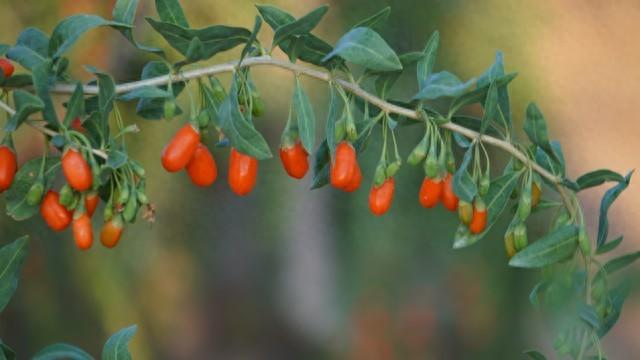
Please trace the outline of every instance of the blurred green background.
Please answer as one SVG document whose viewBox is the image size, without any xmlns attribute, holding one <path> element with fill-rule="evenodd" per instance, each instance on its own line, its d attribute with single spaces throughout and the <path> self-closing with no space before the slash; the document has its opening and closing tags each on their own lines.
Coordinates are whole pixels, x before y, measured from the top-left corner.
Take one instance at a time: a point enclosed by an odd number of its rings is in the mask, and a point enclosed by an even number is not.
<svg viewBox="0 0 640 360">
<path fill-rule="evenodd" d="M 131 347 L 135 359 L 519 359 L 521 350 L 535 346 L 550 354 L 553 334 L 547 322 L 527 301 L 538 274 L 507 267 L 499 226 L 481 243 L 458 252 L 450 250 L 457 217 L 440 208 L 428 211 L 420 207 L 416 199 L 422 171 L 405 166 L 397 177 L 396 197 L 391 212 L 379 219 L 371 215 L 367 207 L 368 188 L 380 148 L 374 143 L 360 159 L 367 179 L 357 193 L 348 195 L 329 188 L 309 192 L 310 177 L 297 183 L 286 176 L 278 160 L 261 162 L 257 189 L 245 199 L 232 195 L 225 181 L 227 149 L 215 151 L 221 176 L 211 189 L 195 189 L 184 174 L 170 175 L 161 170 L 158 154 L 181 122 L 149 122 L 136 118 L 134 104 L 120 106 L 128 122 L 138 124 L 143 132 L 129 138 L 134 157 L 142 161 L 149 172 L 148 193 L 157 208 L 157 222 L 128 227 L 122 243 L 112 252 L 97 246 L 85 254 L 76 250 L 69 233 L 52 234 L 38 217 L 21 224 L 0 216 L 0 242 L 4 244 L 26 233 L 32 237 L 30 252 L 16 296 L 0 318 L 0 336 L 24 358 L 53 342 L 71 342 L 98 356 L 104 340 L 116 330 L 133 323 L 140 325 Z M 639 124 L 636 120 L 637 95 L 640 90 L 640 48 L 637 43 L 640 8 L 637 1 L 596 2 L 489 0 L 425 0 L 369 1 L 343 0 L 330 2 L 331 10 L 315 33 L 334 43 L 352 24 L 386 6 L 392 6 L 392 15 L 381 33 L 398 52 L 421 49 L 436 28 L 442 33 L 437 69 L 448 69 L 465 79 L 478 75 L 492 63 L 497 50 L 504 50 L 507 70 L 520 72 L 511 89 L 516 122 L 520 122 L 527 102 L 536 99 L 548 118 L 553 136 L 563 142 L 571 176 L 606 165 L 622 172 L 637 166 Z M 0 2 L 0 42 L 13 43 L 22 28 L 33 25 L 49 32 L 62 17 L 83 11 L 110 17 L 113 0 L 25 0 Z M 136 79 L 150 57 L 136 51 L 115 31 L 102 29 L 90 32 L 74 48 L 72 59 L 75 77 L 90 79 L 80 65 L 89 64 L 110 71 L 119 82 Z M 287 115 L 293 81 L 289 73 L 265 67 L 252 71 L 259 89 L 268 104 L 267 114 L 257 125 L 275 149 Z M 182 2 L 192 26 L 219 23 L 251 27 L 256 13 L 253 0 L 191 0 Z M 612 359 L 625 358 L 640 348 L 637 324 L 640 319 L 639 297 L 635 293 L 627 302 L 620 325 L 603 342 Z M 631 222 L 640 216 L 640 193 L 635 183 L 611 212 L 613 233 L 626 233 L 626 248 L 639 247 L 637 227 Z M 168 48 L 150 29 L 142 17 L 156 16 L 152 0 L 140 1 L 137 40 Z M 21 163 L 42 152 L 38 135 L 26 128 L 16 138 Z M 324 119 L 327 85 L 304 79 L 304 83 L 314 102 L 318 119 Z M 299 16 L 327 1 L 281 1 L 272 2 Z M 591 231 L 595 230 L 597 205 L 603 190 L 594 190 L 584 196 Z M 410 129 L 399 133 L 403 155 L 419 140 Z M 410 95 L 416 86 L 409 75 L 399 84 L 397 95 Z M 548 219 L 537 215 L 529 234 L 534 237 L 543 231 Z M 213 59 L 217 63 L 238 57 L 238 49 Z M 261 39 L 268 45 L 272 32 L 265 27 Z"/>
</svg>

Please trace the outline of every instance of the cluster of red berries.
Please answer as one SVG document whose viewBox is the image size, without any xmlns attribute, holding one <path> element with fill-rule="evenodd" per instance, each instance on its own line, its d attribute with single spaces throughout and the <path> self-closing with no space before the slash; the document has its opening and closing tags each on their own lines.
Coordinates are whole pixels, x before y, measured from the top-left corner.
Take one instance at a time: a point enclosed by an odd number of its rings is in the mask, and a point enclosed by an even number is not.
<svg viewBox="0 0 640 360">
<path fill-rule="evenodd" d="M 205 145 L 201 143 L 200 133 L 192 124 L 186 124 L 177 132 L 161 153 L 161 161 L 164 168 L 169 172 L 176 172 L 186 169 L 191 180 L 196 186 L 206 187 L 212 185 L 217 177 L 217 165 L 211 153 Z M 256 183 L 258 170 L 258 160 L 237 150 L 232 148 L 230 154 L 228 166 L 228 183 L 233 192 L 240 196 L 248 195 L 253 189 Z M 292 146 L 282 146 L 280 150 L 280 158 L 287 173 L 293 178 L 300 179 L 304 177 L 309 170 L 308 154 L 299 141 Z"/>
<path fill-rule="evenodd" d="M 51 229 L 58 232 L 63 231 L 71 224 L 75 242 L 78 248 L 85 250 L 91 248 L 94 239 L 91 219 L 100 201 L 98 194 L 93 188 L 93 176 L 91 167 L 80 151 L 69 147 L 63 154 L 61 162 L 63 174 L 69 187 L 63 187 L 62 194 L 52 190 L 48 191 L 41 202 L 40 209 L 41 215 Z M 124 229 L 124 224 L 120 216 L 114 216 L 104 224 L 100 234 L 100 241 L 106 248 L 113 248 L 118 244 Z M 84 203 L 74 204 L 74 197 L 73 190 L 81 194 L 80 199 L 84 199 Z"/>
</svg>

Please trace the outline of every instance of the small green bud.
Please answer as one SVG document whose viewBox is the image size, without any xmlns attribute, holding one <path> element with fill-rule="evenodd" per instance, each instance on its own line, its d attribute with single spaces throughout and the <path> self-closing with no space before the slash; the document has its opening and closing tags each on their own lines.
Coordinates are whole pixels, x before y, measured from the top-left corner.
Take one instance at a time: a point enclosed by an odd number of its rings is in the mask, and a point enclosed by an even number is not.
<svg viewBox="0 0 640 360">
<path fill-rule="evenodd" d="M 204 110 L 200 112 L 197 117 L 197 122 L 200 129 L 205 129 L 208 127 L 210 119 L 207 111 L 205 110 Z"/>
<path fill-rule="evenodd" d="M 66 207 L 70 206 L 73 201 L 74 195 L 74 193 L 71 187 L 67 184 L 65 184 L 61 189 L 60 191 L 59 202 L 62 206 Z"/>
<path fill-rule="evenodd" d="M 388 165 L 386 169 L 386 177 L 389 178 L 394 177 L 397 173 L 399 170 L 401 166 L 401 161 L 398 160 Z"/>
<path fill-rule="evenodd" d="M 255 117 L 260 117 L 264 114 L 266 106 L 259 93 L 255 91 L 252 94 L 252 115 Z"/>
<path fill-rule="evenodd" d="M 122 214 L 123 218 L 125 221 L 130 223 L 133 221 L 137 214 L 138 210 L 138 199 L 136 194 L 133 195 L 135 196 L 130 196 L 126 204 Z"/>
<path fill-rule="evenodd" d="M 427 154 L 428 148 L 428 136 L 425 135 L 421 141 L 417 144 L 408 157 L 407 162 L 411 165 L 415 166 L 424 160 Z"/>
<path fill-rule="evenodd" d="M 175 115 L 177 104 L 176 106 L 175 99 L 167 99 L 166 101 L 165 99 L 163 110 L 164 114 L 164 118 L 167 120 L 171 120 Z"/>
<path fill-rule="evenodd" d="M 491 182 L 490 177 L 487 173 L 486 175 L 481 176 L 479 184 L 478 191 L 480 196 L 484 196 L 487 195 L 488 191 L 489 191 Z"/>
<path fill-rule="evenodd" d="M 26 196 L 27 204 L 31 206 L 34 206 L 40 203 L 41 200 L 44 192 L 44 184 L 39 180 L 31 186 Z"/>
<path fill-rule="evenodd" d="M 514 239 L 514 243 L 516 251 L 520 251 L 524 249 L 528 244 L 527 229 L 525 223 L 521 223 L 517 225 L 516 226 L 513 232 Z"/>
<path fill-rule="evenodd" d="M 377 166 L 374 175 L 374 182 L 375 186 L 380 186 L 385 182 L 386 178 L 386 168 L 385 164 L 382 160 Z"/>
<path fill-rule="evenodd" d="M 579 230 L 578 237 L 578 242 L 581 249 L 581 250 L 585 256 L 588 256 L 591 252 L 591 244 L 589 239 L 588 234 L 584 226 L 581 226 Z"/>
<path fill-rule="evenodd" d="M 130 196 L 130 190 L 128 186 L 125 186 L 120 189 L 120 192 L 117 200 L 117 204 L 122 205 L 128 203 Z"/>
<path fill-rule="evenodd" d="M 138 161 L 131 159 L 130 162 L 130 164 L 134 173 L 140 178 L 145 178 L 146 172 L 144 168 Z"/>
<path fill-rule="evenodd" d="M 346 126 L 345 121 L 341 119 L 341 120 L 336 121 L 334 131 L 334 135 L 336 142 L 339 142 L 344 139 L 346 132 Z"/>
<path fill-rule="evenodd" d="M 429 152 L 425 162 L 424 167 L 425 174 L 427 177 L 432 179 L 437 177 L 439 174 L 439 166 L 437 157 L 435 153 L 433 152 Z"/>
</svg>

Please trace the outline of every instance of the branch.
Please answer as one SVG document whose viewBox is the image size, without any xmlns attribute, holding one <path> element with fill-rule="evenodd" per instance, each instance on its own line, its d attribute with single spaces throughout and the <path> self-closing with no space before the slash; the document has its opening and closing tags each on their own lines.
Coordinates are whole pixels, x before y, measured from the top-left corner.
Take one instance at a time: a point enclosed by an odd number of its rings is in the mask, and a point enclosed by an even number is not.
<svg viewBox="0 0 640 360">
<path fill-rule="evenodd" d="M 42 133 L 51 137 L 55 136 L 60 135 L 59 133 L 46 127 L 39 122 L 32 120 L 27 120 L 26 123 L 33 128 Z M 4 101 L 0 100 L 0 108 L 12 116 L 17 112 L 12 108 Z M 92 153 L 106 160 L 109 156 L 104 152 L 97 149 L 91 149 Z"/>
<path fill-rule="evenodd" d="M 268 56 L 246 58 L 240 65 L 241 68 L 260 66 L 273 66 L 323 81 L 328 82 L 333 81 L 348 91 L 382 110 L 387 113 L 400 115 L 417 121 L 421 117 L 415 110 L 397 106 L 369 93 L 358 85 L 347 80 L 334 78 L 329 72 L 310 67 L 273 58 Z M 120 94 L 129 92 L 142 87 L 166 85 L 170 82 L 186 82 L 190 80 L 222 73 L 226 73 L 236 71 L 238 64 L 237 60 L 229 63 L 215 65 L 187 71 L 174 75 L 166 75 L 144 80 L 121 84 L 116 87 L 116 93 Z M 530 159 L 510 143 L 501 139 L 482 134 L 454 123 L 448 122 L 440 126 L 471 139 L 479 139 L 485 143 L 490 144 L 505 151 L 522 162 L 530 166 L 543 177 L 560 187 L 562 179 L 551 173 Z M 51 92 L 69 95 L 75 91 L 75 85 L 67 84 L 57 84 L 52 87 Z M 84 92 L 89 95 L 98 94 L 99 88 L 95 86 L 84 86 Z"/>
</svg>

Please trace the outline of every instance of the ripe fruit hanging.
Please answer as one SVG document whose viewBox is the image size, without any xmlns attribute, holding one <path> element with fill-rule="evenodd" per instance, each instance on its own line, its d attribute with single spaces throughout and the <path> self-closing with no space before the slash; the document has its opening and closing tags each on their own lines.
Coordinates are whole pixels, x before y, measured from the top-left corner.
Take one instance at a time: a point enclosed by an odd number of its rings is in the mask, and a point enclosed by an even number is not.
<svg viewBox="0 0 640 360">
<path fill-rule="evenodd" d="M 68 227 L 72 220 L 72 213 L 59 203 L 59 193 L 50 190 L 44 197 L 40 207 L 40 212 L 42 217 L 50 228 L 55 231 L 62 231 Z"/>
<path fill-rule="evenodd" d="M 297 179 L 302 179 L 306 174 L 309 168 L 308 158 L 308 154 L 299 140 L 292 146 L 288 147 L 284 145 L 281 147 L 279 152 L 281 161 L 288 175 Z"/>
<path fill-rule="evenodd" d="M 335 187 L 343 190 L 353 184 L 354 177 L 356 177 L 359 167 L 357 163 L 357 156 L 354 148 L 348 141 L 343 141 L 336 146 L 335 155 L 335 159 L 331 167 L 330 176 L 331 184 Z"/>
<path fill-rule="evenodd" d="M 122 235 L 124 228 L 124 224 L 121 215 L 117 214 L 110 220 L 105 223 L 101 231 L 100 238 L 102 245 L 108 248 L 112 248 L 117 245 Z"/>
<path fill-rule="evenodd" d="M 228 174 L 228 182 L 233 192 L 240 196 L 248 195 L 252 190 L 256 183 L 258 166 L 258 160 L 248 155 L 241 153 L 232 147 L 230 155 Z"/>
<path fill-rule="evenodd" d="M 5 79 L 10 78 L 13 74 L 15 69 L 12 63 L 8 60 L 4 58 L 0 58 L 0 68 L 2 71 Z"/>
<path fill-rule="evenodd" d="M 185 124 L 178 132 L 167 145 L 162 152 L 161 159 L 163 167 L 169 172 L 176 172 L 185 168 L 191 160 L 200 142 L 200 132 L 190 124 Z"/>
<path fill-rule="evenodd" d="M 394 178 L 389 178 L 380 186 L 373 186 L 370 191 L 369 198 L 369 207 L 372 213 L 377 216 L 381 216 L 389 210 L 393 201 L 395 186 Z"/>
<path fill-rule="evenodd" d="M 98 205 L 100 200 L 99 196 L 97 192 L 91 192 L 86 194 L 85 201 L 85 205 L 87 213 L 91 218 L 93 215 Z"/>
<path fill-rule="evenodd" d="M 196 185 L 202 187 L 206 187 L 212 185 L 215 181 L 217 177 L 217 166 L 215 160 L 209 150 L 204 144 L 200 143 L 197 147 L 190 162 L 187 166 L 187 172 L 192 182 Z"/>
<path fill-rule="evenodd" d="M 346 192 L 353 192 L 357 190 L 360 186 L 362 181 L 362 174 L 361 170 L 359 166 L 356 161 L 356 163 L 354 163 L 353 175 L 350 182 L 349 183 L 343 190 Z"/>
<path fill-rule="evenodd" d="M 477 199 L 474 204 L 473 215 L 471 222 L 469 224 L 469 230 L 474 234 L 478 234 L 482 233 L 485 229 L 487 224 L 487 210 L 485 205 L 483 201 L 479 199 Z"/>
<path fill-rule="evenodd" d="M 453 189 L 453 177 L 449 172 L 444 180 L 441 198 L 444 207 L 453 212 L 457 210 L 458 206 L 459 200 L 455 193 Z"/>
<path fill-rule="evenodd" d="M 93 177 L 90 165 L 89 165 L 80 152 L 70 147 L 64 154 L 62 160 L 62 167 L 63 173 L 69 185 L 77 191 L 83 192 L 91 188 Z"/>
<path fill-rule="evenodd" d="M 425 176 L 419 194 L 419 200 L 421 205 L 426 208 L 431 208 L 435 207 L 440 200 L 443 190 L 443 181 L 440 179 L 433 179 Z"/>
<path fill-rule="evenodd" d="M 93 231 L 90 217 L 86 212 L 82 211 L 75 214 L 73 218 L 73 222 L 72 226 L 74 239 L 77 247 L 82 250 L 87 250 L 92 246 L 93 240 Z"/>
<path fill-rule="evenodd" d="M 10 188 L 14 180 L 17 169 L 17 160 L 15 152 L 8 146 L 4 145 L 0 147 L 0 194 Z"/>
</svg>

